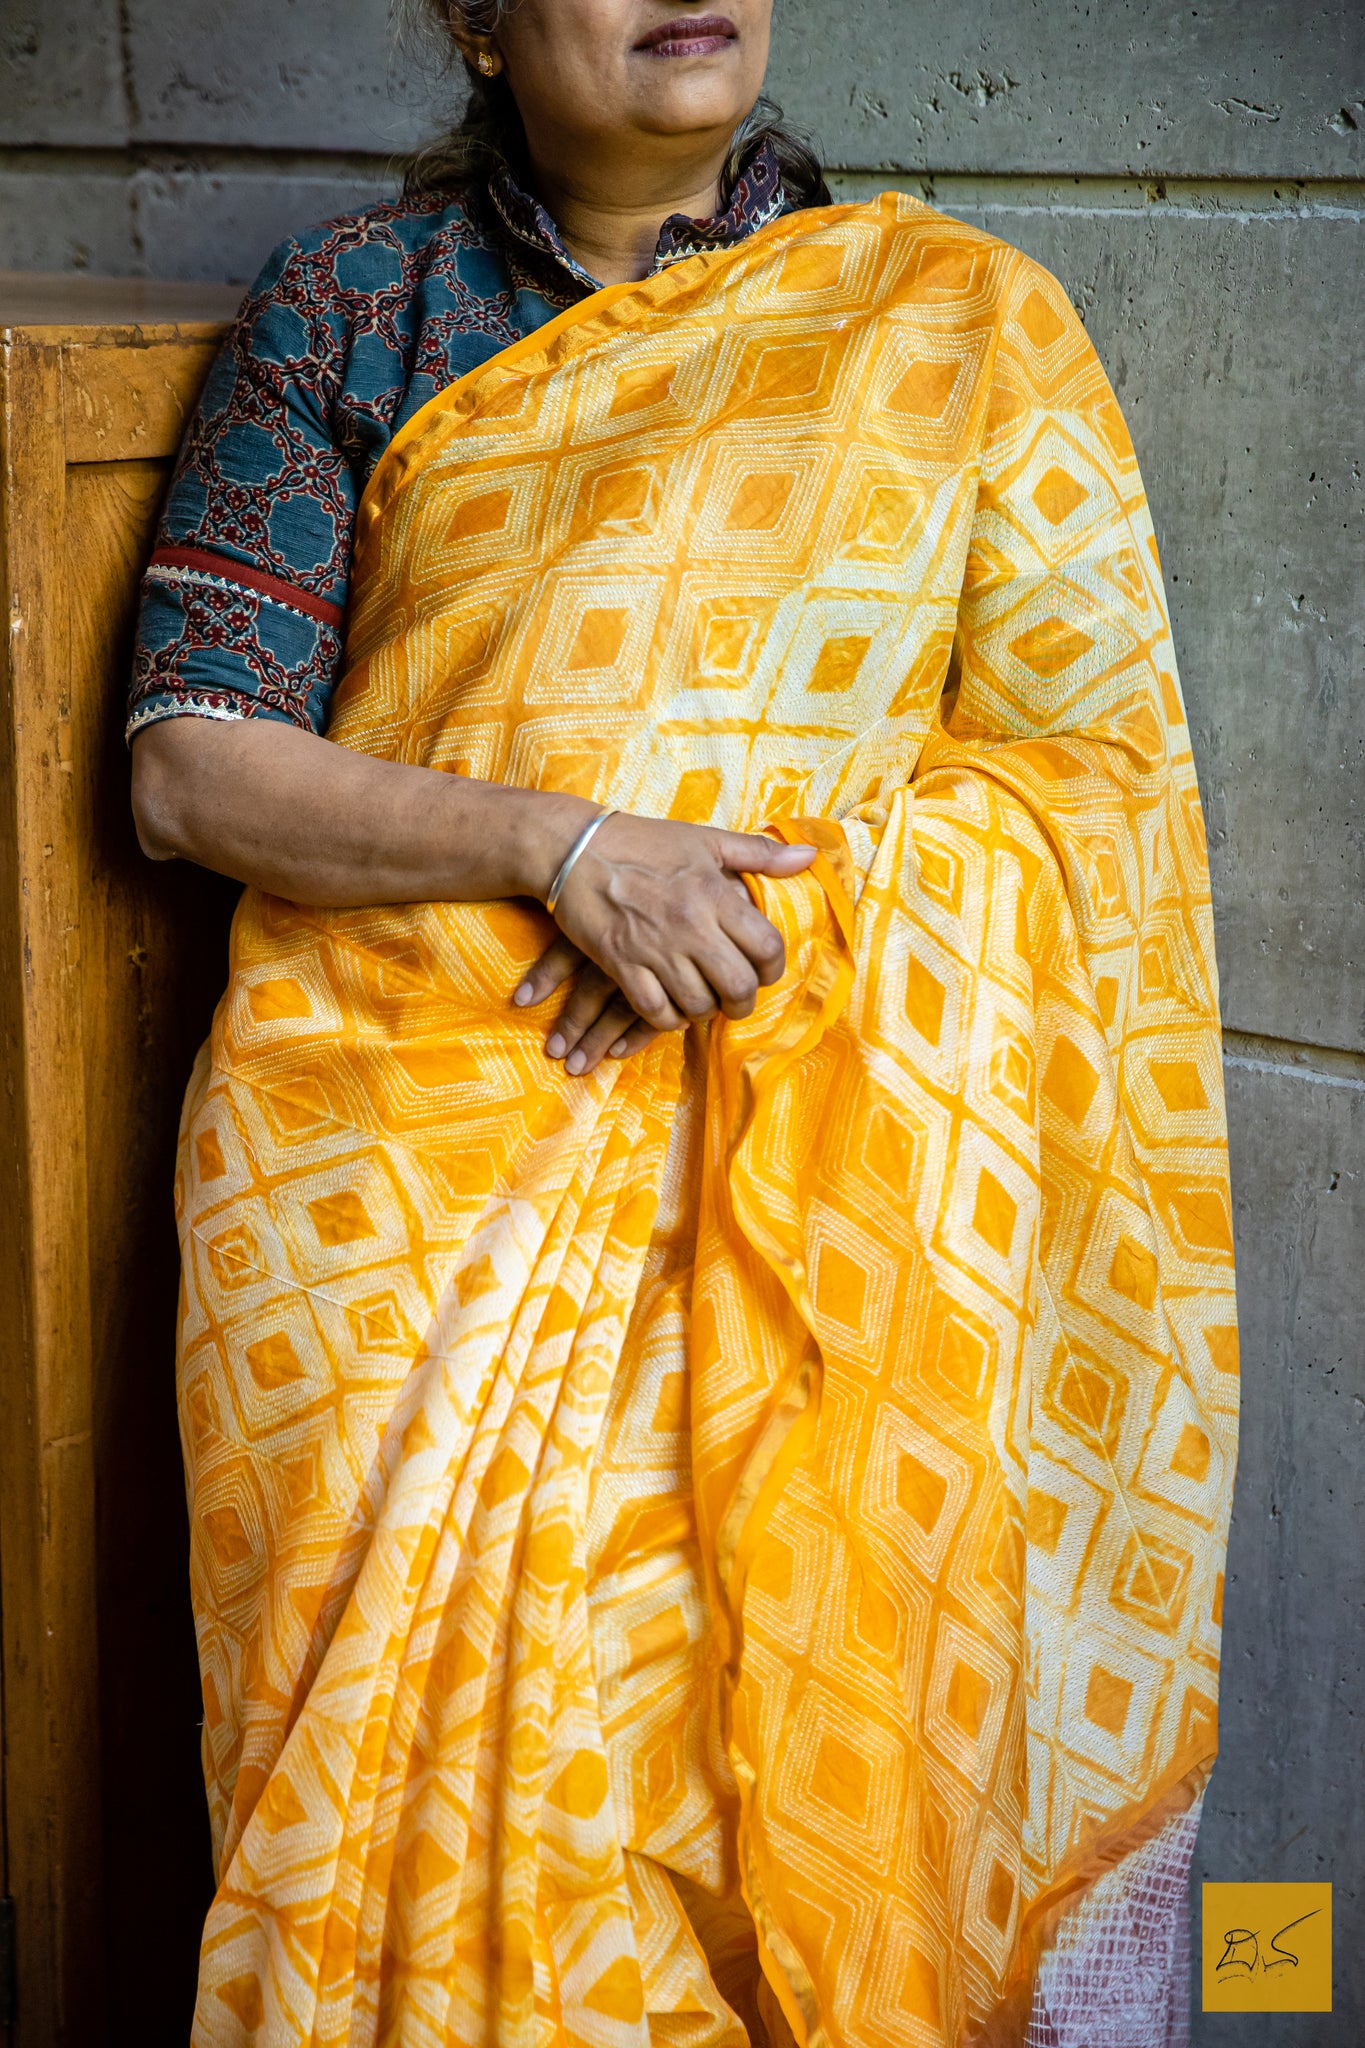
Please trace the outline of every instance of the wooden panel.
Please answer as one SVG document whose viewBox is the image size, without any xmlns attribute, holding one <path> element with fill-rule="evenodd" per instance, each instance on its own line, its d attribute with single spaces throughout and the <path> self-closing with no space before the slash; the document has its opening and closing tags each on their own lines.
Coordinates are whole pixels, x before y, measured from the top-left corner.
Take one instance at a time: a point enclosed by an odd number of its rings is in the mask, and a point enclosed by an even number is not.
<svg viewBox="0 0 1365 2048">
<path fill-rule="evenodd" d="M 184 1083 L 226 978 L 226 931 L 238 887 L 186 864 L 147 862 L 137 844 L 129 802 L 129 759 L 123 736 L 124 698 L 139 569 L 149 547 L 170 465 L 132 462 L 83 466 L 67 472 L 65 546 L 82 569 L 71 595 L 69 637 L 85 944 L 82 959 L 92 1352 L 100 1725 L 105 1771 L 102 1812 L 106 1867 L 107 2020 L 112 2039 L 179 2048 L 188 2037 L 199 1935 L 212 1888 L 208 1829 L 199 1756 L 200 1699 L 187 1574 L 188 1544 L 172 1370 L 178 1267 L 172 1197 L 175 1138 Z M 146 1900 L 157 1896 L 157 1971 L 146 1969 Z M 156 1757 L 156 1795 L 149 1799 L 144 1758 Z"/>
<path fill-rule="evenodd" d="M 0 874 L 0 1037 L 6 1086 L 0 1092 L 6 1226 L 0 1237 L 0 1600 L 3 1611 L 8 1881 L 16 1903 L 21 2041 L 60 2044 L 100 2040 L 99 1976 L 89 1965 L 99 1949 L 98 1725 L 96 1711 L 90 1292 L 87 1253 L 81 975 L 82 906 L 72 848 L 78 834 L 65 614 L 60 353 L 50 348 L 13 344 L 3 351 L 3 568 L 10 630 L 4 652 L 0 779 L 6 795 Z"/>
<path fill-rule="evenodd" d="M 5 1884 L 16 1900 L 19 2001 L 13 2048 L 96 2048 L 106 2038 L 179 2048 L 188 2035 L 198 1934 L 211 1881 L 198 1748 L 199 1701 L 187 1583 L 187 1545 L 174 1404 L 173 1344 L 177 1260 L 171 1206 L 174 1136 L 185 1079 L 224 978 L 224 937 L 235 889 L 193 868 L 147 863 L 132 832 L 123 703 L 136 591 L 180 423 L 192 403 L 215 337 L 165 332 L 141 348 L 127 329 L 10 331 L 0 347 L 0 595 L 13 628 L 0 652 L 0 1281 L 0 1698 L 3 1702 Z M 164 449 L 160 460 L 87 459 L 128 445 Z M 73 411 L 79 463 L 65 459 Z"/>
<path fill-rule="evenodd" d="M 171 457 L 179 447 L 189 410 L 217 351 L 212 343 L 177 340 L 135 347 L 72 345 L 64 352 L 65 452 L 69 463 L 94 463 Z"/>
</svg>

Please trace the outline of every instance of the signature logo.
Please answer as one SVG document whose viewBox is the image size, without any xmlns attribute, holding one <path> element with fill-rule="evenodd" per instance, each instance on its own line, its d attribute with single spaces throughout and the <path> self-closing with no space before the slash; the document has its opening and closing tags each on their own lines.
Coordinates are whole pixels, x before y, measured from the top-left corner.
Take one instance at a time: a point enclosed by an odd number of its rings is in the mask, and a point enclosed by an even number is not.
<svg viewBox="0 0 1365 2048">
<path fill-rule="evenodd" d="M 1332 2008 L 1332 1888 L 1329 1882 L 1251 1882 L 1205 1882 L 1202 1887 L 1202 1973 L 1203 2009 L 1207 2012 L 1330 2012 Z"/>
<path fill-rule="evenodd" d="M 1258 1970 L 1268 1974 L 1274 1971 L 1299 1967 L 1300 1955 L 1296 1950 L 1282 1945 L 1283 1937 L 1305 1921 L 1316 1918 L 1320 1908 L 1286 1923 L 1271 1936 L 1267 1951 L 1263 1954 L 1260 1947 L 1261 1930 L 1241 1927 L 1225 1930 L 1221 1938 L 1225 1944 L 1223 1952 L 1215 1965 L 1215 1972 L 1221 1976 L 1223 1972 L 1240 1972 L 1246 1977 L 1254 1977 Z"/>
</svg>

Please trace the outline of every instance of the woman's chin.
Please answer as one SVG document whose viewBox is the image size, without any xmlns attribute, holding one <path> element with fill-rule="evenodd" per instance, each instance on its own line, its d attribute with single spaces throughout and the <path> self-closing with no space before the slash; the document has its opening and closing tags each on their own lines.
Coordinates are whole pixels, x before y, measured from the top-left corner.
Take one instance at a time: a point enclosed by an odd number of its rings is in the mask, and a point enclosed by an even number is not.
<svg viewBox="0 0 1365 2048">
<path fill-rule="evenodd" d="M 657 74 L 633 78 L 634 91 L 630 126 L 657 135 L 679 135 L 706 131 L 732 133 L 749 110 L 749 102 L 737 99 L 733 77 L 719 75 L 716 69 L 695 65 L 669 65 L 659 62 Z"/>
</svg>

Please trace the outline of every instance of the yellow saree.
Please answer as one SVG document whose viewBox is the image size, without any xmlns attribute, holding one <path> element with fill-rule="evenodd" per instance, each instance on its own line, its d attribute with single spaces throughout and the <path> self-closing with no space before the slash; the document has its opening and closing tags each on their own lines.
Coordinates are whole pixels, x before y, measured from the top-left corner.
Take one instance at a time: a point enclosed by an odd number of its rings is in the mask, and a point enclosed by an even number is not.
<svg viewBox="0 0 1365 2048">
<path fill-rule="evenodd" d="M 1092 1977 L 1086 1939 L 1133 1870 L 1176 1893 L 1214 1743 L 1220 1577 L 1234 1458 L 1236 1345 L 1216 995 L 1202 826 L 1150 522 L 1121 415 L 1060 287 L 1007 246 L 896 196 L 784 218 L 744 243 L 590 299 L 431 401 L 391 444 L 362 505 L 348 654 L 330 737 L 375 754 L 658 814 L 817 841 L 813 870 L 754 890 L 787 939 L 788 972 L 745 1023 L 717 1023 L 576 1079 L 543 1056 L 548 1019 L 508 1000 L 551 926 L 523 902 L 316 912 L 248 891 L 234 925 L 230 983 L 186 1102 L 179 1190 L 185 1280 L 179 1370 L 218 1889 L 205 1931 L 195 2040 L 201 2045 L 478 2044 L 730 2048 L 786 2032 L 812 2048 L 1070 2040 L 1062 2013 L 1137 1994 Z"/>
</svg>

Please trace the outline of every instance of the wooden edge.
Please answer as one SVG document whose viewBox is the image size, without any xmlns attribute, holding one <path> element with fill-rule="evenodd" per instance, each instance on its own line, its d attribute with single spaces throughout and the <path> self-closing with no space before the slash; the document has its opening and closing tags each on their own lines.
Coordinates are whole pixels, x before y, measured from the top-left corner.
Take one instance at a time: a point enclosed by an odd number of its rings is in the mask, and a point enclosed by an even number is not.
<svg viewBox="0 0 1365 2048">
<path fill-rule="evenodd" d="M 46 347 L 76 345 L 94 348 L 130 348 L 155 346 L 169 342 L 220 343 L 232 323 L 225 321 L 162 322 L 96 326 L 67 320 L 53 322 L 9 320 L 0 315 L 0 342 L 11 341 Z"/>
<path fill-rule="evenodd" d="M 61 349 L 13 341 L 0 347 L 0 581 L 9 629 L 0 648 L 0 1113 L 0 1415 L 0 1655 L 4 1665 L 6 1878 L 15 1901 L 18 2004 L 25 2042 L 69 2048 L 99 2039 L 101 1912 L 100 1769 L 95 1656 L 95 1558 L 92 1374 L 77 847 L 79 835 L 70 748 Z"/>
</svg>

